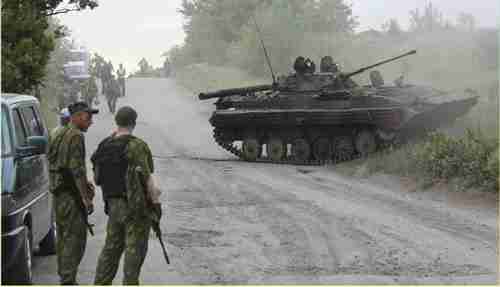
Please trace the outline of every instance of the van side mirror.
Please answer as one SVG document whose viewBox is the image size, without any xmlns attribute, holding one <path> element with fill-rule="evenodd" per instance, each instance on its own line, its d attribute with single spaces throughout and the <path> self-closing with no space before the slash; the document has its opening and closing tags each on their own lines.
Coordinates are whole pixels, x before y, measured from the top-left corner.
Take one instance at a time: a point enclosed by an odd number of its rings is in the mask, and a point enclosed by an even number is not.
<svg viewBox="0 0 500 287">
<path fill-rule="evenodd" d="M 16 151 L 16 155 L 19 157 L 31 156 L 36 155 L 45 154 L 47 149 L 48 143 L 48 139 L 44 136 L 31 136 L 27 138 L 27 144 L 26 146 L 18 147 Z"/>
</svg>

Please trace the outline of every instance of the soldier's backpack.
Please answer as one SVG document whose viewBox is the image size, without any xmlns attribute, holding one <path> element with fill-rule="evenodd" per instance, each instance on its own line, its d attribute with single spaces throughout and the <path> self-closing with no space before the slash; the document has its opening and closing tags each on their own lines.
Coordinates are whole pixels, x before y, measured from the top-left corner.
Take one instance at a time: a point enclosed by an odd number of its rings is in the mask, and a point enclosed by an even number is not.
<svg viewBox="0 0 500 287">
<path fill-rule="evenodd" d="M 135 137 L 131 135 L 124 135 L 117 137 L 109 137 L 103 140 L 99 145 L 95 153 L 92 155 L 91 160 L 93 164 L 95 179 L 95 183 L 101 187 L 104 199 L 113 198 L 117 197 L 126 199 L 127 195 L 126 182 L 125 178 L 126 176 L 128 165 L 128 160 L 126 155 L 128 142 Z"/>
</svg>

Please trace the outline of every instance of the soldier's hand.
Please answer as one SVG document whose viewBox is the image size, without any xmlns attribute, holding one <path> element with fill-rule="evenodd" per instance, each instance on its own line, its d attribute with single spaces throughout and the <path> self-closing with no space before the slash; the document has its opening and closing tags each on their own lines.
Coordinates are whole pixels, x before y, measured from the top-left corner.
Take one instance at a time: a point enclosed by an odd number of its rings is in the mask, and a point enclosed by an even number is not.
<svg viewBox="0 0 500 287">
<path fill-rule="evenodd" d="M 86 205 L 87 210 L 87 214 L 90 215 L 94 212 L 94 207 L 93 203 L 89 203 L 91 204 Z"/>
<path fill-rule="evenodd" d="M 93 183 L 89 182 L 87 184 L 88 194 L 91 201 L 94 198 L 95 194 L 95 187 Z"/>
<path fill-rule="evenodd" d="M 158 217 L 158 219 L 161 219 L 162 215 L 162 208 L 161 203 L 154 203 L 153 206 L 153 211 Z"/>
</svg>

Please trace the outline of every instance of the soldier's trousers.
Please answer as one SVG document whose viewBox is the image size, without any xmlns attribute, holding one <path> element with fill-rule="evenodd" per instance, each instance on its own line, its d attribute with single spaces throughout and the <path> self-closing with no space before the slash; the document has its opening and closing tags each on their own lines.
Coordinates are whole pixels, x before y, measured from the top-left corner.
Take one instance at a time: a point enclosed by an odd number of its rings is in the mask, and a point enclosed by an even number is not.
<svg viewBox="0 0 500 287">
<path fill-rule="evenodd" d="M 109 111 L 114 114 L 115 112 L 117 99 L 118 98 L 109 96 L 108 98 L 107 96 L 107 100 Z"/>
<path fill-rule="evenodd" d="M 60 283 L 64 285 L 77 285 L 76 278 L 79 265 L 83 257 L 86 245 L 87 237 L 87 228 L 83 217 L 79 208 L 79 206 L 71 192 L 77 191 L 65 191 L 54 196 L 54 205 L 56 218 L 57 238 L 57 258 L 58 274 L 60 277 Z"/>
<path fill-rule="evenodd" d="M 139 281 L 140 271 L 147 253 L 149 236 L 151 227 L 151 220 L 148 218 L 136 218 L 128 216 L 127 205 L 125 199 L 115 198 L 111 198 L 107 200 L 108 212 L 108 218 L 105 244 L 98 259 L 96 274 L 94 285 L 111 285 L 118 268 L 121 255 L 125 251 L 123 285 L 138 285 Z"/>
</svg>

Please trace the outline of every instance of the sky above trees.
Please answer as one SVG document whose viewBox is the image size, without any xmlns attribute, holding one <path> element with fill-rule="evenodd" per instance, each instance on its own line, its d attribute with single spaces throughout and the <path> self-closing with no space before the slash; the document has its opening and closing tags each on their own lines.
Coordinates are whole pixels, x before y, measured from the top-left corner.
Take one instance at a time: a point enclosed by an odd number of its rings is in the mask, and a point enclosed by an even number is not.
<svg viewBox="0 0 500 287">
<path fill-rule="evenodd" d="M 99 2 L 99 8 L 89 11 L 69 14 L 60 16 L 61 21 L 71 29 L 73 37 L 80 43 L 107 58 L 117 65 L 122 62 L 129 73 L 138 70 L 138 63 L 143 56 L 154 66 L 161 66 L 164 59 L 161 54 L 177 44 L 182 44 L 185 36 L 182 28 L 183 20 L 181 14 L 176 11 L 180 6 L 181 0 L 158 1 L 154 0 L 144 0 L 140 2 L 127 0 L 107 0 Z M 405 30 L 408 26 L 409 11 L 418 8 L 422 9 L 427 1 L 417 0 L 386 0 L 382 1 L 364 0 L 346 0 L 347 4 L 352 2 L 353 14 L 358 16 L 359 26 L 357 30 L 361 31 L 372 28 L 380 30 L 382 24 L 392 18 L 397 19 Z M 498 27 L 500 17 L 498 0 L 435 0 L 431 2 L 443 12 L 443 16 L 454 23 L 460 12 L 467 12 L 473 14 L 477 20 L 478 27 Z"/>
</svg>

